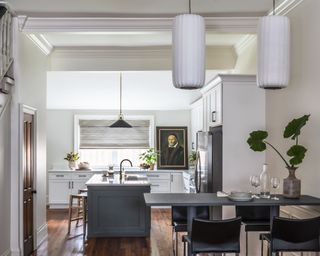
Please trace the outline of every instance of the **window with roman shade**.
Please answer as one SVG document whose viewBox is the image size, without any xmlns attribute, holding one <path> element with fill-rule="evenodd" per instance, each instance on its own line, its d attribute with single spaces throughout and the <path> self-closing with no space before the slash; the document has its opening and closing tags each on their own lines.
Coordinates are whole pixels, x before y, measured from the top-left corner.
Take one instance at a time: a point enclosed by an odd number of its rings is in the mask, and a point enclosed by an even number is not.
<svg viewBox="0 0 320 256">
<path fill-rule="evenodd" d="M 132 128 L 111 128 L 110 126 L 117 118 L 117 116 L 91 115 L 75 115 L 75 131 L 75 141 L 74 150 L 80 153 L 80 161 L 84 161 L 89 162 L 91 167 L 96 168 L 105 167 L 111 165 L 118 166 L 121 160 L 128 157 L 132 162 L 134 166 L 139 166 L 141 162 L 139 158 L 140 154 L 144 153 L 149 148 L 154 147 L 154 117 L 149 115 L 130 116 L 126 115 L 126 121 L 132 125 Z"/>
<path fill-rule="evenodd" d="M 150 120 L 127 120 L 132 126 L 132 128 L 112 128 L 108 127 L 115 121 L 113 120 L 79 120 L 80 132 L 79 137 L 80 141 L 79 146 L 80 149 L 107 149 L 114 148 L 112 149 L 137 148 L 149 148 L 151 143 L 150 134 Z"/>
</svg>

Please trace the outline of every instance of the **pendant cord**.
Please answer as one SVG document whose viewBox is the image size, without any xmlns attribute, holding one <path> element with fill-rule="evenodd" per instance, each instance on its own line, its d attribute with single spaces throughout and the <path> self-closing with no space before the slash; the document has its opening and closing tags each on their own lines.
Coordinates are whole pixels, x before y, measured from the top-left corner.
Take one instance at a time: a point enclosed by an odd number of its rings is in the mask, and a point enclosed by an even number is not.
<svg viewBox="0 0 320 256">
<path fill-rule="evenodd" d="M 273 15 L 275 15 L 275 0 L 273 0 Z"/>
<path fill-rule="evenodd" d="M 191 0 L 189 0 L 189 14 L 191 14 Z"/>
<path fill-rule="evenodd" d="M 120 71 L 120 114 L 119 114 L 121 118 L 122 116 L 122 74 Z"/>
</svg>

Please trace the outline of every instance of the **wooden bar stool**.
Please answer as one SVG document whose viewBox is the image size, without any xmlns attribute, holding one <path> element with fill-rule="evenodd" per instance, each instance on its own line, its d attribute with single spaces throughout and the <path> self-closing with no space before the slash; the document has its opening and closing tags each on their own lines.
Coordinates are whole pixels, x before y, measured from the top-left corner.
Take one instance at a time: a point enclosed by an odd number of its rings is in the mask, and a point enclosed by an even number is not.
<svg viewBox="0 0 320 256">
<path fill-rule="evenodd" d="M 74 194 L 70 195 L 69 202 L 69 209 L 68 228 L 68 234 L 70 234 L 71 222 L 73 221 L 77 221 L 76 225 L 78 225 L 79 220 L 82 220 L 83 224 L 83 238 L 85 241 L 86 232 L 87 212 L 87 194 L 85 191 L 84 193 Z M 77 211 L 76 212 L 76 216 L 74 218 L 73 215 L 73 210 Z M 76 203 L 74 202 L 76 199 Z"/>
</svg>

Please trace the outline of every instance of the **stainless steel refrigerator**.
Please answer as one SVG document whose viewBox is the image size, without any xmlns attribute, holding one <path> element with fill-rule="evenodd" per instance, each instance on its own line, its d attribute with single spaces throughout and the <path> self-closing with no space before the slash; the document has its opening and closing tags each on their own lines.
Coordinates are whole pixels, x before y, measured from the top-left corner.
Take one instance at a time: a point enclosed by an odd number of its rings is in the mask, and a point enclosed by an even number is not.
<svg viewBox="0 0 320 256">
<path fill-rule="evenodd" d="M 211 127 L 209 132 L 197 132 L 197 156 L 195 172 L 195 185 L 197 193 L 213 193 L 218 191 L 222 191 L 222 125 L 217 127 Z"/>
<path fill-rule="evenodd" d="M 222 191 L 222 150 L 222 125 L 217 127 L 211 127 L 209 132 L 197 132 L 197 156 L 195 172 L 195 179 L 194 177 L 196 193 L 215 193 L 218 191 Z M 211 211 L 211 218 L 221 218 L 222 214 L 222 207 L 214 207 Z"/>
</svg>

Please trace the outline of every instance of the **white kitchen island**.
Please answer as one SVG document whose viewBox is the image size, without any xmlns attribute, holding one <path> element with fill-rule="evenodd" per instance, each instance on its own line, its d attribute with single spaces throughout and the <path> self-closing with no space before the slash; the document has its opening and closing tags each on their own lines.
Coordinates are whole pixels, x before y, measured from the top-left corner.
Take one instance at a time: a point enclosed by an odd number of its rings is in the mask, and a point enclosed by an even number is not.
<svg viewBox="0 0 320 256">
<path fill-rule="evenodd" d="M 128 175 L 126 179 L 120 180 L 119 174 L 115 174 L 114 177 L 104 177 L 100 174 L 95 174 L 90 178 L 86 184 L 88 189 L 88 237 L 142 237 L 149 236 L 150 232 L 150 207 L 146 206 L 143 195 L 145 193 L 150 193 L 150 184 L 146 175 Z"/>
</svg>

